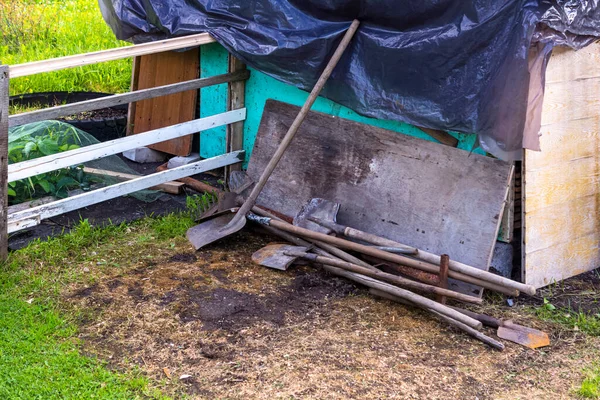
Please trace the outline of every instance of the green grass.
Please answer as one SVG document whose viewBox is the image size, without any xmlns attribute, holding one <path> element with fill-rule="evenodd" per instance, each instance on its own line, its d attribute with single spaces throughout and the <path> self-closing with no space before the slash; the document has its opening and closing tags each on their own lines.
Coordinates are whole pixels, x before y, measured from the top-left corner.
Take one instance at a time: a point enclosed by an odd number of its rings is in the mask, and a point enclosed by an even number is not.
<svg viewBox="0 0 600 400">
<path fill-rule="evenodd" d="M 577 392 L 578 395 L 585 398 L 598 399 L 600 398 L 600 365 L 597 364 L 596 366 L 590 369 L 583 370 L 586 376 Z"/>
<path fill-rule="evenodd" d="M 132 224 L 110 225 L 103 227 L 92 227 L 87 221 L 83 221 L 70 233 L 44 241 L 36 240 L 24 249 L 12 253 L 8 261 L 0 270 L 0 370 L 0 399 L 111 399 L 166 398 L 138 371 L 111 371 L 103 361 L 81 354 L 81 344 L 77 339 L 77 316 L 73 310 L 61 306 L 60 298 L 65 286 L 74 282 L 92 284 L 94 278 L 82 272 L 81 266 L 99 259 L 106 260 L 106 268 L 113 268 L 124 262 L 134 262 L 127 253 L 136 245 L 124 246 L 126 242 L 139 242 L 137 246 L 149 246 L 138 239 L 145 236 L 152 238 L 152 247 L 162 248 L 174 245 L 174 237 L 183 240 L 185 231 L 194 223 L 188 212 L 156 218 L 147 218 Z"/>
<path fill-rule="evenodd" d="M 94 274 L 84 272 L 83 266 L 93 264 L 100 269 L 107 268 L 107 273 L 136 263 L 142 257 L 152 257 L 152 251 L 175 247 L 177 243 L 185 242 L 185 231 L 194 224 L 194 215 L 206 205 L 213 196 L 207 194 L 200 196 L 190 196 L 187 201 L 188 211 L 157 217 L 148 217 L 134 223 L 93 227 L 85 219 L 69 233 L 43 241 L 36 240 L 23 249 L 12 253 L 6 263 L 0 267 L 0 399 L 147 399 L 166 398 L 156 387 L 159 383 L 150 381 L 137 370 L 113 371 L 101 360 L 81 354 L 81 342 L 77 338 L 77 321 L 92 311 L 86 310 L 76 311 L 60 302 L 66 286 L 71 284 L 90 285 L 96 281 Z"/>
<path fill-rule="evenodd" d="M 557 323 L 571 330 L 577 330 L 592 336 L 600 336 L 600 314 L 587 314 L 583 312 L 573 310 L 569 308 L 565 308 L 557 307 L 552 304 L 546 299 L 544 299 L 544 304 L 536 309 L 535 313 L 540 319 Z"/>
<path fill-rule="evenodd" d="M 116 39 L 112 32 L 101 16 L 97 0 L 0 0 L 0 63 L 11 65 L 113 48 L 127 45 L 127 43 Z M 129 89 L 131 74 L 131 59 L 120 60 L 26 77 L 11 79 L 11 94 L 19 94 L 49 91 L 82 91 L 123 92 Z"/>
</svg>

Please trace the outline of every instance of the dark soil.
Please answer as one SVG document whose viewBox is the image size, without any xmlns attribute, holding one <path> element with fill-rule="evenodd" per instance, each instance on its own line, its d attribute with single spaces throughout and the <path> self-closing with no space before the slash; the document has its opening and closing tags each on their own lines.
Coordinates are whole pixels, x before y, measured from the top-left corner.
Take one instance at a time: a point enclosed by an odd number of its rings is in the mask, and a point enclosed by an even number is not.
<svg viewBox="0 0 600 400">
<path fill-rule="evenodd" d="M 109 108 L 104 109 L 82 112 L 78 114 L 63 117 L 61 118 L 67 122 L 75 120 L 98 119 L 106 119 L 110 118 L 123 117 L 127 116 L 127 109 Z"/>
<path fill-rule="evenodd" d="M 25 247 L 28 243 L 38 238 L 43 240 L 47 238 L 69 232 L 72 227 L 78 224 L 81 220 L 86 219 L 93 225 L 101 226 L 107 224 L 117 224 L 137 220 L 149 215 L 159 216 L 185 209 L 185 195 L 169 195 L 165 194 L 152 203 L 146 203 L 131 197 L 121 197 L 64 214 L 42 222 L 42 224 L 32 228 L 17 232 L 9 238 L 9 249 L 16 250 Z"/>
<path fill-rule="evenodd" d="M 179 253 L 172 256 L 169 258 L 169 262 L 179 262 L 192 263 L 198 260 L 195 254 L 191 253 Z"/>
<path fill-rule="evenodd" d="M 286 320 L 286 315 L 295 318 L 311 318 L 311 314 L 320 306 L 331 299 L 342 298 L 357 291 L 355 286 L 334 277 L 327 277 L 318 272 L 314 272 L 297 276 L 290 285 L 281 288 L 280 291 L 263 296 L 221 288 L 209 292 L 203 291 L 188 290 L 182 294 L 188 298 L 179 304 L 185 306 L 178 314 L 184 323 L 196 320 L 202 321 L 204 330 L 214 330 L 221 329 L 231 332 L 236 332 L 255 324 L 265 322 L 277 326 L 283 325 Z M 177 301 L 177 296 L 173 296 L 173 301 Z"/>
<path fill-rule="evenodd" d="M 543 305 L 545 299 L 556 307 L 563 308 L 591 315 L 599 314 L 600 310 L 600 268 L 565 280 L 556 284 L 540 289 L 535 297 L 523 296 L 517 299 L 518 303 L 538 306 Z"/>
<path fill-rule="evenodd" d="M 185 243 L 172 248 L 141 248 L 132 253 L 144 257 L 152 251 L 153 261 L 131 257 L 131 266 L 105 270 L 106 266 L 90 265 L 93 286 L 82 288 L 76 285 L 68 289 L 64 299 L 84 316 L 79 322 L 83 351 L 88 351 L 118 369 L 129 368 L 133 364 L 171 390 L 174 397 L 256 399 L 291 398 L 432 398 L 569 398 L 582 378 L 581 369 L 598 360 L 600 347 L 596 338 L 583 337 L 581 332 L 567 332 L 531 318 L 531 313 L 519 314 L 520 307 L 507 308 L 499 303 L 479 311 L 549 331 L 552 343 L 550 347 L 534 351 L 506 341 L 504 354 L 494 351 L 423 312 L 369 296 L 366 291 L 311 267 L 295 265 L 286 271 L 277 271 L 258 266 L 251 261 L 251 254 L 274 239 L 243 231 L 196 253 Z M 485 334 L 494 336 L 494 330 L 484 329 Z M 595 286 L 598 278 L 586 277 Z M 569 279 L 570 286 L 583 284 Z"/>
</svg>

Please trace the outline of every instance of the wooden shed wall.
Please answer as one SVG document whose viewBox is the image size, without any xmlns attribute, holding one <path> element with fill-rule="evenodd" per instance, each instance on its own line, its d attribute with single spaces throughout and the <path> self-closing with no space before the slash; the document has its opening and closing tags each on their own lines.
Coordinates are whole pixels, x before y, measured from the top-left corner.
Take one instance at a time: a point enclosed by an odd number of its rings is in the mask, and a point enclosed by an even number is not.
<svg viewBox="0 0 600 400">
<path fill-rule="evenodd" d="M 524 190 L 522 219 L 523 223 L 523 282 L 539 287 L 600 267 L 600 189 L 599 185 L 600 157 L 600 44 L 596 43 L 577 52 L 565 49 L 554 50 L 547 69 L 541 133 L 541 152 L 525 151 L 523 183 Z"/>
</svg>

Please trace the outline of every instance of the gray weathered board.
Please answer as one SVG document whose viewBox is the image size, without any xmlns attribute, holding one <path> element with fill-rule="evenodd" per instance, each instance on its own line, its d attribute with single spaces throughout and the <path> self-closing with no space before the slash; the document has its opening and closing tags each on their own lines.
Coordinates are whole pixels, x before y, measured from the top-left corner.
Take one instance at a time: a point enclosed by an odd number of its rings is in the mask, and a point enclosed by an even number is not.
<svg viewBox="0 0 600 400">
<path fill-rule="evenodd" d="M 341 203 L 338 222 L 438 254 L 448 253 L 450 258 L 484 270 L 488 269 L 494 246 L 512 172 L 512 166 L 502 161 L 378 128 L 312 111 L 304 122 L 291 145 L 258 198 L 258 203 L 293 217 L 305 202 L 314 197 L 320 197 Z M 300 108 L 269 99 L 266 104 L 247 173 L 256 181 Z M 477 287 L 450 282 L 452 287 L 463 292 L 481 294 Z"/>
</svg>

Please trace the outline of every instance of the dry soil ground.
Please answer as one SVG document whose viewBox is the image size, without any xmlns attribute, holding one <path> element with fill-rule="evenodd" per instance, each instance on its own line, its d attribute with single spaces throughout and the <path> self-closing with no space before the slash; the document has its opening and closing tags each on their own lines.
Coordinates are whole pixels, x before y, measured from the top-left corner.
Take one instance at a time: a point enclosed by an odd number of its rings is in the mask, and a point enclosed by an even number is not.
<svg viewBox="0 0 600 400">
<path fill-rule="evenodd" d="M 185 392 L 190 398 L 273 399 L 311 398 L 346 399 L 350 398 L 487 399 L 549 399 L 572 398 L 582 378 L 582 369 L 598 359 L 600 340 L 541 321 L 532 316 L 530 302 L 520 302 L 513 308 L 504 307 L 501 301 L 492 299 L 483 310 L 546 330 L 551 334 L 552 346 L 533 351 L 507 342 L 505 352 L 495 351 L 419 311 L 371 297 L 365 290 L 308 266 L 293 267 L 286 272 L 270 270 L 253 264 L 249 256 L 272 239 L 252 233 L 244 232 L 196 253 L 185 241 L 179 241 L 172 248 L 146 251 L 157 253 L 150 259 L 116 269 L 99 271 L 90 266 L 97 279 L 93 285 L 65 288 L 64 300 L 81 311 L 81 334 L 86 350 L 108 360 L 116 368 L 138 366 L 176 397 Z"/>
</svg>

